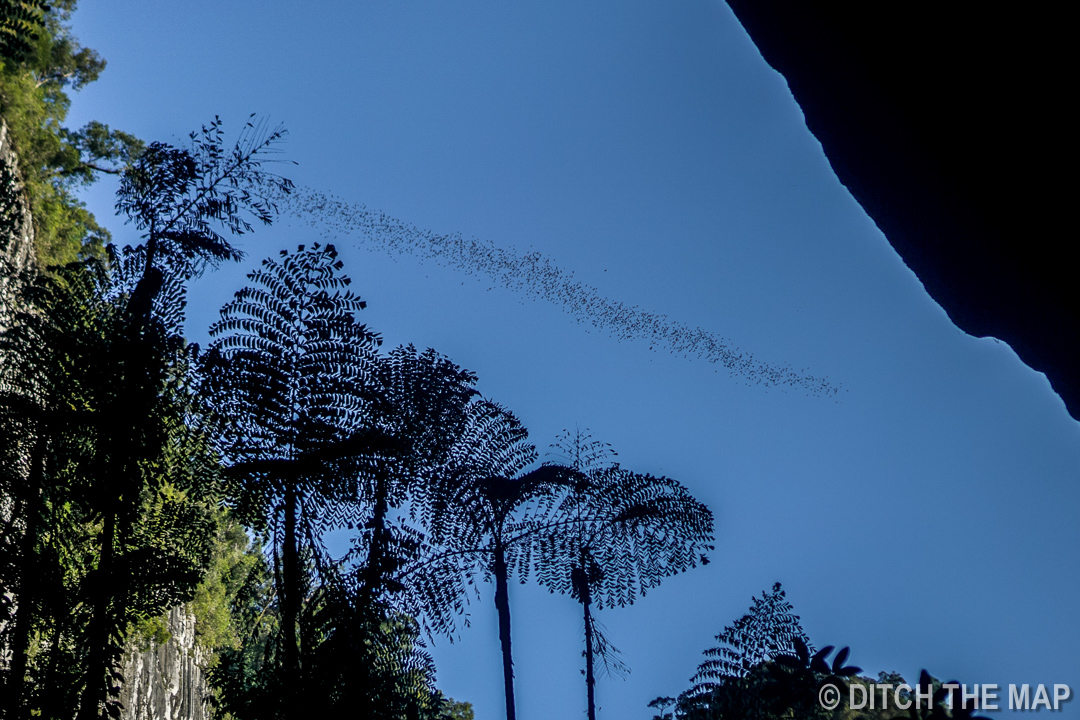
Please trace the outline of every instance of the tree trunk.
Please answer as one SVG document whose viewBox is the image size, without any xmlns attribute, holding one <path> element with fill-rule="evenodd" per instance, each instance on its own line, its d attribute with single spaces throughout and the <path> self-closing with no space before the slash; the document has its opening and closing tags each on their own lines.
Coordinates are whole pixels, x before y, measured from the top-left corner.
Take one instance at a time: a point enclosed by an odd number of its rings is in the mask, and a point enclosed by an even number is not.
<svg viewBox="0 0 1080 720">
<path fill-rule="evenodd" d="M 587 698 L 588 720 L 596 720 L 595 701 L 594 646 L 594 630 L 591 612 L 591 592 L 586 584 L 581 600 L 584 611 L 585 643 L 586 671 Z"/>
<path fill-rule="evenodd" d="M 387 498 L 388 491 L 385 479 L 380 477 L 376 479 L 374 511 L 373 517 L 369 525 L 372 529 L 371 543 L 368 556 L 367 565 L 363 572 L 363 590 L 371 601 L 377 599 L 380 590 L 385 580 L 386 572 L 386 550 L 389 544 L 388 533 L 386 529 L 386 518 L 389 510 Z"/>
<path fill-rule="evenodd" d="M 510 613 L 508 594 L 508 568 L 506 563 L 504 549 L 500 546 L 496 546 L 493 569 L 496 583 L 495 602 L 498 613 L 500 641 L 502 649 L 507 720 L 516 720 L 516 714 L 514 692 Z"/>
<path fill-rule="evenodd" d="M 297 501 L 295 488 L 290 485 L 285 492 L 285 522 L 283 556 L 282 618 L 283 644 L 283 667 L 285 671 L 285 680 L 296 687 L 300 680 L 300 662 L 297 632 L 300 612 L 300 597 L 301 591 L 300 562 L 297 544 L 296 529 Z M 296 693 L 286 691 L 286 715 L 292 718 L 291 705 Z"/>
</svg>

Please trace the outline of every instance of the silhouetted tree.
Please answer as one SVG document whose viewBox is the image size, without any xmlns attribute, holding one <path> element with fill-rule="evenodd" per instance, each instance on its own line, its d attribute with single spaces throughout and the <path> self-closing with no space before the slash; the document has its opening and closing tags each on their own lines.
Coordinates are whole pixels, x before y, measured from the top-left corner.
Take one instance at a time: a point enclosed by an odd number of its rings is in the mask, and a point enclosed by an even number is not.
<svg viewBox="0 0 1080 720">
<path fill-rule="evenodd" d="M 218 710 L 240 720 L 266 720 L 270 718 L 292 718 L 301 710 L 282 708 L 281 696 L 303 688 L 303 712 L 314 717 L 345 717 L 384 718 L 388 720 L 437 720 L 446 702 L 434 686 L 434 665 L 420 642 L 418 626 L 409 618 L 370 601 L 370 596 L 357 587 L 354 578 L 326 572 L 304 601 L 299 620 L 299 632 L 306 646 L 299 676 L 284 677 L 274 669 L 280 657 L 281 644 L 274 642 L 274 624 L 281 614 L 272 578 L 259 584 L 258 597 L 251 597 L 242 607 L 259 608 L 255 623 L 270 625 L 262 630 L 241 618 L 236 618 L 246 637 L 240 648 L 222 653 L 220 664 L 210 672 L 216 690 Z"/>
<path fill-rule="evenodd" d="M 858 676 L 862 669 L 848 665 L 849 647 L 842 648 L 829 660 L 835 648 L 830 645 L 815 651 L 811 646 L 779 583 L 755 600 L 748 613 L 717 635 L 718 646 L 705 651 L 706 658 L 692 679 L 693 686 L 677 698 L 660 697 L 648 704 L 661 710 L 655 720 L 779 720 L 789 718 L 844 720 L 883 720 L 908 716 L 914 720 L 976 720 L 971 708 L 956 702 L 951 711 L 947 706 L 949 691 L 924 670 L 914 691 L 898 689 L 907 682 L 897 674 L 880 673 L 877 681 Z M 846 703 L 853 685 L 860 685 L 879 699 L 873 708 L 851 709 Z M 828 683 L 838 690 L 837 707 L 829 709 L 823 707 L 819 693 Z M 877 685 L 889 685 L 900 694 L 901 706 L 896 705 L 894 695 L 883 698 Z M 916 703 L 916 697 L 922 697 L 921 705 Z"/>
<path fill-rule="evenodd" d="M 402 553 L 415 545 L 405 527 L 395 529 L 390 511 L 425 492 L 424 478 L 444 457 L 463 420 L 475 377 L 432 351 L 417 353 L 413 347 L 399 348 L 382 358 L 374 352 L 379 338 L 352 317 L 365 304 L 348 290 L 335 249 L 316 245 L 265 263 L 248 277 L 256 283 L 237 294 L 210 333 L 217 338 L 207 358 L 205 372 L 218 414 L 229 425 L 221 446 L 232 476 L 240 481 L 238 511 L 272 530 L 275 579 L 272 599 L 278 638 L 263 633 L 262 667 L 252 675 L 243 652 L 230 654 L 215 675 L 226 708 L 240 717 L 294 717 L 301 692 L 304 711 L 328 717 L 346 712 L 385 718 L 436 718 L 442 702 L 433 690 L 434 667 L 420 644 L 415 621 L 388 606 L 382 595 Z M 362 525 L 358 547 L 341 561 L 331 559 L 321 547 L 321 537 L 328 529 Z"/>
<path fill-rule="evenodd" d="M 613 649 L 596 623 L 593 608 L 626 606 L 668 577 L 709 561 L 705 553 L 712 549 L 713 520 L 711 512 L 675 480 L 629 472 L 611 461 L 615 454 L 607 444 L 593 440 L 589 434 L 576 430 L 573 434 L 565 430 L 554 447 L 581 476 L 571 492 L 564 497 L 566 507 L 555 514 L 578 519 L 541 537 L 536 556 L 539 581 L 554 591 L 571 594 L 582 605 L 585 637 L 587 708 L 589 720 L 595 720 L 595 660 L 598 656 L 607 668 L 614 664 Z"/>
<path fill-rule="evenodd" d="M 412 618 L 392 610 L 346 578 L 323 583 L 305 606 L 302 622 L 303 631 L 312 638 L 309 666 L 304 668 L 305 710 L 321 717 L 335 717 L 350 713 L 362 717 L 410 720 L 435 718 L 443 703 L 441 695 L 434 690 L 435 666 L 422 644 L 419 627 Z"/>
<path fill-rule="evenodd" d="M 72 506 L 66 465 L 86 463 L 86 417 L 73 417 L 93 402 L 93 383 L 85 382 L 101 369 L 94 358 L 102 348 L 101 337 L 110 335 L 110 309 L 101 294 L 104 271 L 99 266 L 96 273 L 72 272 L 70 278 L 50 277 L 26 278 L 11 316 L 12 324 L 0 336 L 0 482 L 0 518 L 4 521 L 0 543 L 0 591 L 4 648 L 10 660 L 2 669 L 4 677 L 4 718 L 20 718 L 35 684 L 28 678 L 32 636 L 45 631 L 50 617 L 61 618 L 74 606 L 71 587 L 62 581 L 64 574 L 55 536 L 50 537 L 50 531 L 70 532 L 72 549 L 78 548 L 79 509 Z M 77 676 L 68 673 L 69 685 L 77 687 Z"/>
<path fill-rule="evenodd" d="M 691 680 L 694 684 L 693 694 L 706 694 L 721 681 L 734 677 L 745 677 L 754 666 L 781 656 L 794 654 L 799 647 L 811 647 L 801 624 L 780 583 L 775 583 L 771 591 L 762 593 L 760 598 L 755 597 L 749 612 L 716 636 L 717 646 L 703 651 L 707 659 L 699 666 L 698 671 Z"/>
<path fill-rule="evenodd" d="M 364 479 L 363 496 L 370 501 L 371 516 L 356 542 L 358 552 L 366 549 L 366 557 L 359 569 L 360 587 L 375 601 L 385 589 L 396 591 L 402 589 L 391 580 L 400 565 L 416 555 L 420 545 L 414 529 L 392 522 L 391 513 L 410 500 L 414 517 L 418 508 L 429 507 L 438 471 L 446 462 L 448 454 L 464 428 L 469 401 L 475 394 L 476 376 L 430 349 L 420 354 L 412 345 L 397 348 L 374 363 L 370 379 L 372 399 L 364 419 L 365 426 L 397 440 L 406 451 L 389 458 Z"/>
<path fill-rule="evenodd" d="M 110 582 L 100 582 L 98 591 L 91 601 L 87 679 L 77 720 L 96 719 L 103 704 L 113 715 L 119 711 L 113 698 L 122 679 L 116 667 L 122 649 L 128 601 L 123 592 L 140 569 L 121 566 L 121 547 L 134 534 L 141 487 L 155 488 L 160 481 L 152 471 L 157 453 L 163 452 L 165 435 L 155 432 L 152 419 L 165 396 L 161 389 L 167 382 L 184 382 L 184 373 L 175 372 L 176 362 L 165 355 L 185 346 L 180 334 L 185 283 L 210 264 L 241 257 L 220 231 L 237 236 L 251 229 L 249 216 L 270 223 L 273 206 L 262 197 L 270 184 L 286 192 L 291 183 L 262 169 L 263 158 L 283 135 L 282 129 L 267 133 L 249 121 L 232 150 L 226 149 L 220 120 L 191 135 L 191 150 L 154 143 L 122 174 L 116 208 L 143 233 L 144 244 L 114 254 L 124 320 L 122 360 L 118 359 L 112 389 L 122 399 L 108 430 L 112 453 L 96 452 L 95 456 L 113 464 L 99 475 L 110 478 L 111 486 L 96 486 L 94 495 L 106 501 L 100 510 L 103 525 L 98 573 Z M 186 418 L 181 417 L 172 424 L 182 427 Z"/>
<path fill-rule="evenodd" d="M 222 232 L 236 237 L 252 230 L 252 219 L 269 225 L 275 212 L 275 205 L 269 198 L 271 193 L 286 194 L 293 188 L 290 181 L 266 170 L 264 164 L 286 132 L 280 127 L 271 131 L 249 119 L 232 149 L 225 147 L 222 121 L 216 118 L 210 124 L 190 134 L 191 148 L 181 148 L 159 142 L 151 143 L 123 173 L 115 207 L 142 234 L 144 267 L 139 282 L 161 285 L 154 272 L 185 280 L 224 260 L 240 260 L 243 256 Z"/>
<path fill-rule="evenodd" d="M 280 666 L 286 682 L 296 681 L 301 671 L 302 637 L 297 633 L 305 597 L 313 590 L 308 565 L 324 571 L 328 561 L 321 549 L 321 536 L 327 531 L 360 520 L 360 471 L 345 472 L 334 460 L 361 455 L 369 465 L 379 463 L 379 445 L 359 431 L 371 400 L 368 381 L 375 363 L 375 349 L 381 339 L 352 316 L 366 304 L 346 288 L 350 284 L 334 247 L 315 245 L 292 254 L 283 251 L 279 260 L 268 259 L 248 277 L 254 284 L 238 292 L 209 333 L 216 338 L 204 366 L 209 390 L 218 413 L 228 423 L 221 447 L 231 475 L 241 483 L 237 490 L 239 515 L 272 530 L 275 578 L 280 614 Z"/>
<path fill-rule="evenodd" d="M 527 431 L 510 412 L 488 400 L 476 400 L 469 407 L 468 420 L 439 475 L 438 491 L 433 494 L 427 522 L 430 535 L 426 558 L 406 571 L 402 582 L 412 585 L 419 607 L 433 628 L 445 631 L 453 628 L 453 615 L 461 610 L 465 587 L 479 573 L 494 580 L 503 664 L 507 720 L 516 718 L 508 581 L 513 573 L 527 577 L 534 537 L 563 521 L 549 515 L 561 495 L 567 493 L 577 474 L 568 467 L 546 466 L 529 471 L 525 470 L 538 459 L 535 448 L 527 442 Z"/>
<path fill-rule="evenodd" d="M 718 645 L 703 651 L 706 657 L 691 680 L 694 686 L 680 699 L 683 709 L 690 708 L 699 715 L 710 711 L 717 717 L 763 718 L 770 715 L 773 704 L 764 689 L 765 674 L 758 671 L 763 663 L 770 663 L 782 656 L 795 655 L 799 649 L 809 647 L 809 641 L 780 584 L 776 583 L 770 592 L 755 598 L 749 612 L 721 631 L 716 637 Z"/>
</svg>

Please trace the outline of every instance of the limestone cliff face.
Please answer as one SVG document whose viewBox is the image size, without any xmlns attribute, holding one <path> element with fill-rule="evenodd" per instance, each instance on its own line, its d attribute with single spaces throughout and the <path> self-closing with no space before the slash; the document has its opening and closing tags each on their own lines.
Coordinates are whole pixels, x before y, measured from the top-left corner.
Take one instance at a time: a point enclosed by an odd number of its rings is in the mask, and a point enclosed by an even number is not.
<svg viewBox="0 0 1080 720">
<path fill-rule="evenodd" d="M 9 134 L 6 124 L 0 121 L 0 329 L 6 326 L 5 309 L 8 305 L 13 278 L 31 265 L 34 255 L 33 250 L 34 234 L 28 204 L 22 190 L 15 157 L 10 144 Z"/>
<path fill-rule="evenodd" d="M 11 148 L 6 124 L 0 121 L 0 332 L 7 327 L 11 304 L 14 278 L 33 261 L 33 230 L 27 203 L 22 193 L 15 158 Z M 0 498 L 0 522 L 6 523 L 11 521 L 12 505 L 10 498 Z M 10 658 L 6 648 L 0 648 L 0 667 L 5 667 Z M 13 604 L 13 612 L 18 603 L 9 592 L 6 599 Z M 0 617 L 0 634 L 5 630 L 6 622 Z"/>
<path fill-rule="evenodd" d="M 204 720 L 209 717 L 206 704 L 209 691 L 204 672 L 205 655 L 195 643 L 195 617 L 183 608 L 174 608 L 168 614 L 168 627 L 171 637 L 164 645 L 153 645 L 144 651 L 131 647 L 125 654 L 123 672 L 125 680 L 120 697 L 124 707 L 122 720 Z"/>
</svg>

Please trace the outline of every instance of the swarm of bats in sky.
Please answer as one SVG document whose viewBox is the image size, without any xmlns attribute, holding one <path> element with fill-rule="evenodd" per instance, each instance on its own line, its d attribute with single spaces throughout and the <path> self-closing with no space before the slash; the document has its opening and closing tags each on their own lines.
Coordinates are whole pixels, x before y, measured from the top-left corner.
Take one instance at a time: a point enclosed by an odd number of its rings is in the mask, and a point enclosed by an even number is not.
<svg viewBox="0 0 1080 720">
<path fill-rule="evenodd" d="M 825 378 L 809 375 L 785 365 L 765 363 L 731 344 L 728 340 L 699 327 L 693 327 L 601 295 L 597 289 L 574 279 L 574 273 L 561 268 L 539 252 L 522 252 L 456 233 L 439 234 L 376 211 L 309 188 L 298 187 L 291 193 L 274 198 L 279 210 L 309 224 L 329 238 L 351 236 L 361 246 L 371 250 L 382 249 L 393 255 L 406 254 L 474 275 L 486 276 L 495 284 L 528 297 L 543 299 L 561 308 L 579 323 L 585 323 L 620 340 L 645 340 L 653 351 L 664 349 L 681 356 L 700 359 L 724 368 L 731 374 L 766 387 L 794 387 L 814 395 L 837 395 L 839 387 Z"/>
</svg>

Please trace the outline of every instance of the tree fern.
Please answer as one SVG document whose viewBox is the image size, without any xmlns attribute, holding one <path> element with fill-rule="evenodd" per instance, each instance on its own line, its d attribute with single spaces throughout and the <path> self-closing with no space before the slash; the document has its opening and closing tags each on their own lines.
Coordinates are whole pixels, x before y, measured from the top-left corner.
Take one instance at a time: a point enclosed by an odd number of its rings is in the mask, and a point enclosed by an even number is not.
<svg viewBox="0 0 1080 720">
<path fill-rule="evenodd" d="M 222 309 L 222 319 L 210 328 L 214 341 L 203 370 L 218 414 L 227 424 L 219 447 L 239 485 L 237 506 L 242 516 L 272 532 L 276 583 L 281 609 L 282 668 L 295 676 L 301 670 L 298 625 L 309 582 L 305 565 L 327 566 L 320 539 L 326 531 L 358 520 L 360 481 L 356 472 L 344 472 L 335 460 L 353 454 L 341 449 L 354 439 L 371 400 L 367 387 L 380 338 L 353 317 L 366 304 L 346 288 L 351 281 L 340 273 L 342 264 L 333 245 L 316 245 L 266 261 L 247 277 L 253 282 Z M 378 464 L 377 452 L 362 455 L 368 464 Z"/>
<path fill-rule="evenodd" d="M 775 583 L 771 591 L 754 600 L 750 611 L 716 636 L 718 645 L 703 652 L 706 658 L 691 681 L 694 685 L 691 691 L 692 696 L 705 694 L 718 684 L 733 678 L 744 678 L 759 664 L 776 659 L 781 655 L 797 655 L 798 641 L 813 650 L 797 616 L 793 612 L 793 607 L 787 600 L 780 583 Z"/>
<path fill-rule="evenodd" d="M 418 508 L 428 507 L 437 482 L 437 474 L 464 428 L 468 403 L 477 394 L 474 388 L 476 376 L 430 349 L 420 354 L 412 345 L 397 348 L 375 362 L 372 375 L 372 402 L 364 422 L 365 426 L 397 441 L 402 451 L 388 458 L 374 472 L 364 475 L 363 495 L 370 500 L 370 516 L 355 541 L 357 558 L 364 557 L 358 572 L 362 589 L 374 599 L 384 590 L 399 591 L 405 589 L 391 580 L 400 565 L 416 557 L 421 541 L 416 529 L 395 521 L 394 514 L 408 503 L 410 519 L 417 520 Z"/>
<path fill-rule="evenodd" d="M 466 591 L 478 576 L 494 580 L 503 659 L 504 689 L 508 720 L 516 718 L 510 626 L 509 577 L 527 577 L 532 555 L 531 538 L 552 524 L 551 511 L 557 504 L 559 495 L 568 491 L 575 473 L 570 468 L 550 466 L 527 470 L 537 460 L 536 448 L 527 441 L 527 431 L 512 413 L 490 401 L 478 399 L 469 404 L 466 423 L 437 473 L 437 485 L 422 519 L 429 533 L 421 560 L 404 569 L 401 582 L 412 589 L 416 609 L 434 631 L 453 631 L 455 614 L 461 610 Z"/>
<path fill-rule="evenodd" d="M 582 605 L 585 630 L 587 709 L 590 720 L 595 718 L 595 661 L 598 657 L 605 667 L 618 661 L 609 655 L 612 646 L 602 637 L 593 610 L 632 604 L 639 595 L 644 595 L 665 578 L 707 562 L 707 552 L 712 549 L 713 514 L 676 480 L 629 472 L 612 461 L 615 454 L 606 443 L 593 440 L 587 431 L 565 432 L 553 447 L 556 454 L 568 460 L 580 477 L 552 516 L 563 520 L 549 532 L 535 536 L 536 568 L 540 582 L 552 590 L 573 596 Z"/>
</svg>

